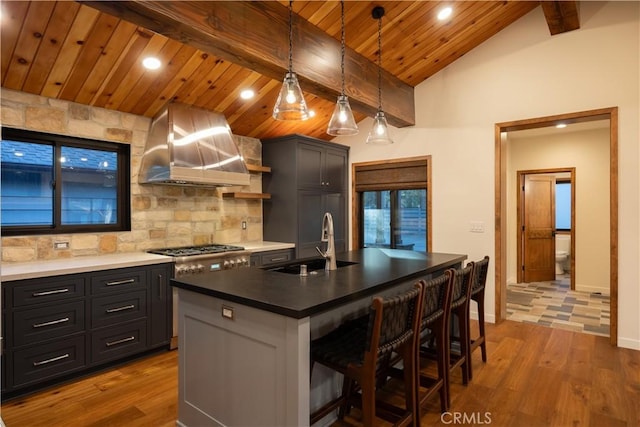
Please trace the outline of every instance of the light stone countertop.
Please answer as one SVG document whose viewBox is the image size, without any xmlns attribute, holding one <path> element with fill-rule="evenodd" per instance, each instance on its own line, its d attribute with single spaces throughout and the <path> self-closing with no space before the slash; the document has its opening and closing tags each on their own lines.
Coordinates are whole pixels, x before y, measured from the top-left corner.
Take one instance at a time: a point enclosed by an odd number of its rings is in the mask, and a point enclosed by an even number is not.
<svg viewBox="0 0 640 427">
<path fill-rule="evenodd" d="M 0 267 L 0 282 L 19 280 L 44 277 L 111 269 L 173 262 L 173 257 L 140 252 L 104 255 L 86 256 L 63 259 L 37 261 L 14 263 L 3 263 Z M 264 241 L 231 243 L 233 245 L 242 246 L 250 252 L 261 252 L 273 250 L 280 250 L 294 248 L 295 244 L 291 243 Z"/>
<path fill-rule="evenodd" d="M 39 277 L 58 276 L 65 274 L 84 273 L 89 271 L 106 270 L 115 268 L 134 267 L 141 265 L 161 264 L 167 262 L 173 262 L 173 258 L 168 256 L 151 254 L 144 252 L 128 252 L 109 255 L 99 255 L 40 261 L 4 263 L 0 266 L 0 282 L 7 282 L 13 280 L 35 279 Z M 291 243 L 258 241 L 253 242 L 230 243 L 230 244 L 243 247 L 250 252 L 261 252 L 295 248 L 295 244 Z"/>
<path fill-rule="evenodd" d="M 232 243 L 232 245 L 242 246 L 247 250 L 253 252 L 261 252 L 275 250 L 281 250 L 295 248 L 295 244 L 293 243 L 278 242 L 266 241 L 257 241 L 255 242 L 250 242 Z"/>
<path fill-rule="evenodd" d="M 63 259 L 36 261 L 31 262 L 9 263 L 3 263 L 0 267 L 0 281 L 2 282 L 52 276 L 112 269 L 173 262 L 172 257 L 141 252 L 134 252 L 132 253 L 126 253 L 92 256 L 86 256 Z"/>
</svg>

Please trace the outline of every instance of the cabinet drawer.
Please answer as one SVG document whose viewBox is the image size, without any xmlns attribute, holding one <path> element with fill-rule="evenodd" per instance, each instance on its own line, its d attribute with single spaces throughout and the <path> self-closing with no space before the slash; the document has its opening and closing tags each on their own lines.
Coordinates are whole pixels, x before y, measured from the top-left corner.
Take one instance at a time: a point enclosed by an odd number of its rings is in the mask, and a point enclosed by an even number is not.
<svg viewBox="0 0 640 427">
<path fill-rule="evenodd" d="M 145 317 L 147 304 L 147 294 L 146 290 L 139 290 L 137 291 L 129 292 L 122 294 L 110 295 L 93 298 L 91 304 L 91 311 L 92 327 L 95 328 Z"/>
<path fill-rule="evenodd" d="M 146 349 L 147 336 L 146 335 L 147 325 L 145 320 L 140 320 L 115 327 L 103 328 L 102 330 L 94 331 L 91 338 L 91 347 L 92 363 L 107 361 L 143 351 Z"/>
<path fill-rule="evenodd" d="M 281 251 L 270 251 L 260 255 L 260 259 L 261 265 L 268 265 L 276 263 L 284 262 L 289 261 L 293 259 L 293 250 L 283 250 Z"/>
<path fill-rule="evenodd" d="M 58 301 L 83 296 L 85 295 L 85 276 L 66 276 L 63 278 L 48 278 L 29 280 L 8 284 L 12 286 L 13 298 L 13 307 L 17 307 L 54 301 Z"/>
<path fill-rule="evenodd" d="M 85 304 L 83 300 L 78 301 L 30 309 L 18 310 L 13 313 L 13 340 L 12 345 L 16 347 L 64 336 L 85 330 Z"/>
<path fill-rule="evenodd" d="M 99 274 L 92 277 L 91 282 L 91 293 L 94 295 L 115 292 L 121 292 L 135 289 L 146 288 L 146 270 L 144 269 L 132 268 L 115 271 L 105 274 Z"/>
<path fill-rule="evenodd" d="M 85 356 L 85 336 L 83 334 L 78 336 L 58 341 L 44 345 L 33 346 L 13 353 L 14 377 L 14 387 L 22 386 L 40 382 L 46 380 L 81 369 L 86 365 Z"/>
</svg>

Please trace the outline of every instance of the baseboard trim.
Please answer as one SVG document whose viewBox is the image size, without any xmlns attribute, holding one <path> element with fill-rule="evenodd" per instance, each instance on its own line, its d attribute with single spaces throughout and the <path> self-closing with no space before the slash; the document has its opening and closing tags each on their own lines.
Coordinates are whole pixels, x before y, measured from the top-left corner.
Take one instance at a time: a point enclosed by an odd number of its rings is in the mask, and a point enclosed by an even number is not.
<svg viewBox="0 0 640 427">
<path fill-rule="evenodd" d="M 635 350 L 640 350 L 640 340 L 618 337 L 617 343 L 618 347 L 623 348 Z"/>
</svg>

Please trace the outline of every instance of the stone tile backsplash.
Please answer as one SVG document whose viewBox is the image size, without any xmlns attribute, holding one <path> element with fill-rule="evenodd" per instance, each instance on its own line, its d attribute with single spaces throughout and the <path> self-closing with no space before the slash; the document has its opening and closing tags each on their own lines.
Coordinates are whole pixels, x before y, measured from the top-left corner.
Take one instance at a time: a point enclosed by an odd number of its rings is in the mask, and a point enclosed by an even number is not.
<svg viewBox="0 0 640 427">
<path fill-rule="evenodd" d="M 48 98 L 2 88 L 0 99 L 2 126 L 117 142 L 131 145 L 131 212 L 132 230 L 128 232 L 2 237 L 2 262 L 17 262 L 56 259 L 87 255 L 94 255 L 140 251 L 156 248 L 216 243 L 252 242 L 262 240 L 262 202 L 257 200 L 222 199 L 222 193 L 228 191 L 261 192 L 262 182 L 261 174 L 252 174 L 249 187 L 205 188 L 137 184 L 141 156 L 144 151 L 150 118 Z M 247 164 L 261 164 L 261 144 L 258 139 L 241 136 L 233 136 Z M 68 249 L 55 249 L 57 242 L 68 242 Z M 246 220 L 247 228 L 243 230 L 241 225 Z"/>
</svg>

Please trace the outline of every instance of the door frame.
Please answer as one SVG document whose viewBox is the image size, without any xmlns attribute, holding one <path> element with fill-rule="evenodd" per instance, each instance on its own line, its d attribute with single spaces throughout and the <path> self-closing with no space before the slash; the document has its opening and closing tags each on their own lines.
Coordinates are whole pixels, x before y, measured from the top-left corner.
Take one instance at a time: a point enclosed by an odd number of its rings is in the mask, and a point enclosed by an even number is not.
<svg viewBox="0 0 640 427">
<path fill-rule="evenodd" d="M 605 108 L 508 122 L 496 123 L 494 127 L 495 153 L 495 312 L 496 323 L 506 319 L 506 261 L 507 211 L 506 176 L 507 152 L 508 148 L 506 138 L 501 135 L 505 132 L 553 126 L 561 122 L 569 124 L 574 123 L 601 120 L 609 120 L 610 151 L 610 314 L 610 329 L 609 337 L 611 346 L 617 346 L 618 324 L 618 107 Z"/>
<path fill-rule="evenodd" d="M 576 191 L 575 186 L 575 167 L 569 167 L 565 168 L 555 168 L 547 169 L 525 170 L 517 171 L 517 180 L 518 184 L 517 193 L 517 256 L 518 263 L 517 274 L 517 280 L 520 284 L 523 279 L 523 273 L 521 267 L 524 258 L 523 245 L 523 240 L 524 236 L 522 232 L 523 210 L 522 210 L 524 201 L 521 196 L 522 192 L 521 189 L 526 175 L 543 175 L 565 173 L 570 173 L 569 181 L 571 185 L 571 224 L 570 235 L 571 239 L 570 244 L 570 289 L 575 290 L 575 219 L 575 209 L 576 205 L 575 198 Z"/>
</svg>

